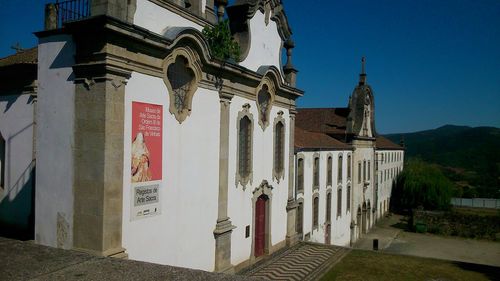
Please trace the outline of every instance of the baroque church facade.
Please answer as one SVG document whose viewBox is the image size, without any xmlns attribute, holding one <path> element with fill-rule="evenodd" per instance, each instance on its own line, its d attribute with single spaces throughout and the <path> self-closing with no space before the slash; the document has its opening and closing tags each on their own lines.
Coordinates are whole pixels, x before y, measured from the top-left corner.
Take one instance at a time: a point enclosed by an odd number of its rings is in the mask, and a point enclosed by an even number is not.
<svg viewBox="0 0 500 281">
<path fill-rule="evenodd" d="M 11 116 L 23 115 L 32 125 L 23 138 L 23 149 L 28 152 L 21 168 L 8 168 L 4 174 L 32 171 L 36 162 L 36 175 L 32 179 L 32 215 L 24 215 L 27 222 L 31 217 L 35 243 L 67 249 L 75 249 L 101 255 L 222 272 L 237 271 L 282 248 L 296 243 L 300 240 L 347 246 L 354 242 L 388 211 L 392 181 L 403 168 L 403 148 L 378 135 L 375 129 L 374 95 L 363 71 L 346 108 L 296 109 L 296 100 L 305 94 L 295 86 L 297 72 L 292 63 L 292 33 L 281 0 L 237 0 L 227 7 L 227 1 L 135 0 L 102 0 L 88 2 L 79 13 L 65 14 L 65 7 L 49 3 L 46 8 L 45 30 L 36 33 L 39 39 L 37 48 L 0 60 L 0 71 L 11 72 L 31 70 L 27 81 L 10 81 L 11 88 L 1 88 L 2 106 L 10 102 Z M 212 26 L 225 17 L 229 19 L 231 31 L 241 48 L 241 58 L 235 62 L 222 61 L 212 56 L 201 30 L 206 26 Z M 0 200 L 14 200 L 24 187 L 10 188 L 11 183 L 5 182 Z M 3 150 L 2 167 L 18 148 L 4 141 Z M 0 125 L 3 140 L 11 134 L 8 129 L 19 125 L 8 120 Z M 283 52 L 287 56 L 286 64 L 281 61 Z"/>
</svg>

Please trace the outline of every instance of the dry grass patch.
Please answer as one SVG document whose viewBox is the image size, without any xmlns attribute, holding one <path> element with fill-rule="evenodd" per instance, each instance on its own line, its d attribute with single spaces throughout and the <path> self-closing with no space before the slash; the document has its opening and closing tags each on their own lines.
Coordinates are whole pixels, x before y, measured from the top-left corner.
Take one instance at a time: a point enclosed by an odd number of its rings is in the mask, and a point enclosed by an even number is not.
<svg viewBox="0 0 500 281">
<path fill-rule="evenodd" d="M 486 280 L 499 280 L 500 276 L 500 268 L 495 267 L 471 264 L 408 256 L 388 254 L 384 253 L 358 250 L 353 250 L 341 261 L 337 265 L 323 276 L 321 280 L 336 280 L 340 281 L 345 280 L 353 281 L 358 280 L 406 280 L 410 281 L 433 280 L 462 280 L 466 281 L 473 280 L 477 281 Z"/>
</svg>

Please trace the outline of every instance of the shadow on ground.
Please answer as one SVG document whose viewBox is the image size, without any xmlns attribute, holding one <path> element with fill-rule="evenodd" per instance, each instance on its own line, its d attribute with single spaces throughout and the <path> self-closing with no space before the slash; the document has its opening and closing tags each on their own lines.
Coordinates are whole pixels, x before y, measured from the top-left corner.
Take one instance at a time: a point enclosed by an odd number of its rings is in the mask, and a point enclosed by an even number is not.
<svg viewBox="0 0 500 281">
<path fill-rule="evenodd" d="M 459 267 L 464 270 L 471 271 L 483 274 L 488 277 L 488 279 L 496 281 L 500 281 L 500 267 L 496 267 L 487 265 L 477 264 L 472 263 L 460 262 L 455 261 L 453 264 Z"/>
</svg>

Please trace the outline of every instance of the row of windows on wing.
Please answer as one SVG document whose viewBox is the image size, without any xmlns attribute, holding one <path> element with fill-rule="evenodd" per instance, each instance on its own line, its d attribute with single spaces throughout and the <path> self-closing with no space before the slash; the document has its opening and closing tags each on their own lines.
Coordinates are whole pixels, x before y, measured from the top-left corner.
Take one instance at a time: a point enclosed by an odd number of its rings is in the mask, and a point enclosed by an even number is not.
<svg viewBox="0 0 500 281">
<path fill-rule="evenodd" d="M 402 167 L 393 167 L 395 168 L 386 169 L 380 172 L 379 175 L 379 179 L 380 183 L 381 183 L 390 179 L 391 180 L 398 176 L 402 170 Z"/>
<path fill-rule="evenodd" d="M 303 192 L 304 188 L 304 159 L 300 157 L 297 161 L 297 188 L 298 192 Z M 320 160 L 319 156 L 315 156 L 313 164 L 313 188 L 319 188 L 319 172 Z M 333 158 L 330 154 L 327 159 L 327 186 L 332 186 L 333 182 L 333 174 L 332 170 L 333 164 Z M 337 183 L 342 183 L 343 167 L 343 156 L 339 154 L 338 159 Z M 347 179 L 349 180 L 351 177 L 351 157 L 350 153 L 347 157 Z"/>
<path fill-rule="evenodd" d="M 318 192 L 313 195 L 312 214 L 313 212 L 313 228 L 318 228 L 319 222 L 319 202 L 320 200 Z M 326 223 L 331 222 L 331 215 L 332 213 L 331 206 L 333 198 L 332 197 L 332 192 L 328 192 L 326 198 Z M 342 194 L 342 188 L 337 189 L 337 207 L 336 214 L 337 218 L 342 217 L 343 209 L 342 210 L 343 205 Z M 347 185 L 346 198 L 346 207 L 345 211 L 346 213 L 350 211 L 351 193 L 351 187 Z"/>
<path fill-rule="evenodd" d="M 382 153 L 379 153 L 377 154 L 382 164 L 391 163 L 402 160 L 403 154 L 402 152 L 386 152 Z"/>
</svg>

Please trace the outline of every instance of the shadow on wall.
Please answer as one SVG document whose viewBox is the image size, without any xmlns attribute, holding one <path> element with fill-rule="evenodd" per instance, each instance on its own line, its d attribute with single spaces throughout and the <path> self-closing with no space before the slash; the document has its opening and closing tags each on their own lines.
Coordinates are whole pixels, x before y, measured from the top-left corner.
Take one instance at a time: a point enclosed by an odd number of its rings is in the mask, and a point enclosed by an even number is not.
<svg viewBox="0 0 500 281">
<path fill-rule="evenodd" d="M 32 161 L 22 174 L 20 178 L 12 185 L 10 189 L 4 191 L 5 193 L 0 202 L 0 236 L 16 239 L 25 240 L 30 240 L 34 239 L 34 219 L 35 177 L 35 161 Z"/>
</svg>

